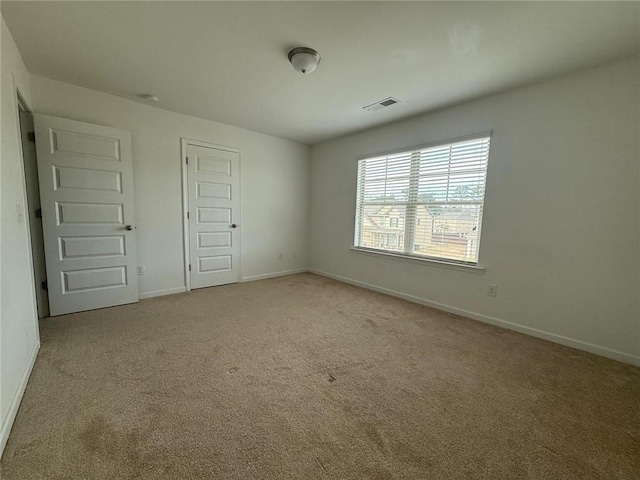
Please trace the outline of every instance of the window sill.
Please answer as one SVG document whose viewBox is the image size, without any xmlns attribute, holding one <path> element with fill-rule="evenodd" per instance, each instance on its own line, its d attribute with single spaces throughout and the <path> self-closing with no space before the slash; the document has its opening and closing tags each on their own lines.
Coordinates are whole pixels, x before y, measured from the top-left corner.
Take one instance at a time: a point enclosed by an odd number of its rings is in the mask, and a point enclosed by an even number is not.
<svg viewBox="0 0 640 480">
<path fill-rule="evenodd" d="M 391 258 L 404 261 L 412 262 L 425 263 L 431 266 L 446 268 L 471 272 L 474 273 L 484 273 L 485 269 L 485 266 L 464 264 L 453 262 L 449 262 L 445 260 L 440 260 L 400 254 L 356 247 L 351 247 L 351 250 L 357 253 Z"/>
</svg>

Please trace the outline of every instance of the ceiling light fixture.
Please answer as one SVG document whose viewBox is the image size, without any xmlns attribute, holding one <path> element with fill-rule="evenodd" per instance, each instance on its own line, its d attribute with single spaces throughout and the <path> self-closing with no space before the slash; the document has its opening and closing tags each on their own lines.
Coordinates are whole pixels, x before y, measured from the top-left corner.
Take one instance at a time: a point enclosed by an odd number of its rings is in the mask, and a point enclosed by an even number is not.
<svg viewBox="0 0 640 480">
<path fill-rule="evenodd" d="M 288 54 L 289 60 L 296 71 L 306 74 L 313 72 L 319 63 L 321 58 L 318 52 L 310 48 L 304 47 L 298 47 L 291 50 Z"/>
<path fill-rule="evenodd" d="M 155 95 L 151 94 L 138 94 L 138 98 L 139 97 L 143 99 L 154 103 L 158 103 L 159 102 L 159 98 Z"/>
</svg>

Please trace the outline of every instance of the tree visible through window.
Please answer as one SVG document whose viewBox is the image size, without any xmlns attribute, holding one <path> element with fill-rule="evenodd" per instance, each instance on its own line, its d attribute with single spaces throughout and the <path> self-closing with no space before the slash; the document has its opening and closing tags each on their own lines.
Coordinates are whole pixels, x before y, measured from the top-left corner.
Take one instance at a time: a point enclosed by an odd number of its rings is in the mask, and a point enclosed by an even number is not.
<svg viewBox="0 0 640 480">
<path fill-rule="evenodd" d="M 477 265 L 490 141 L 488 136 L 481 137 L 414 149 L 399 153 L 360 160 L 358 164 L 357 204 L 354 246 L 358 248 L 391 252 L 405 255 L 438 259 Z"/>
</svg>

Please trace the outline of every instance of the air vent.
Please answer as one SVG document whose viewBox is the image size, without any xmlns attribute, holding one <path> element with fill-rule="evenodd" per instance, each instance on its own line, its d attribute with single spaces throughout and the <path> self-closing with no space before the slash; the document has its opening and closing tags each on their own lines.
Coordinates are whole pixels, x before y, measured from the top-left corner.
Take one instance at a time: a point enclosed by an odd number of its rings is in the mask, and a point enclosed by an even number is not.
<svg viewBox="0 0 640 480">
<path fill-rule="evenodd" d="M 388 98 L 382 100 L 366 106 L 362 108 L 368 111 L 374 111 L 396 104 L 400 102 L 398 99 L 392 97 L 388 97 Z"/>
</svg>

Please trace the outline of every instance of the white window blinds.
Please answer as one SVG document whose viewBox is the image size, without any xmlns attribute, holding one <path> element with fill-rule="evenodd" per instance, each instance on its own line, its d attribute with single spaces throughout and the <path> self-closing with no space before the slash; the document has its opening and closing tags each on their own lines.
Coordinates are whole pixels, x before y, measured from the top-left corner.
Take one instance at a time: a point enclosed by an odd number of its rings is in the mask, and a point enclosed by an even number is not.
<svg viewBox="0 0 640 480">
<path fill-rule="evenodd" d="M 399 153 L 360 160 L 358 164 L 358 174 L 356 220 L 354 242 L 356 248 L 477 265 L 490 141 L 489 135 L 481 137 L 414 149 Z"/>
</svg>

